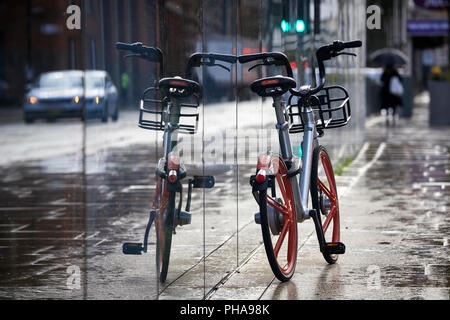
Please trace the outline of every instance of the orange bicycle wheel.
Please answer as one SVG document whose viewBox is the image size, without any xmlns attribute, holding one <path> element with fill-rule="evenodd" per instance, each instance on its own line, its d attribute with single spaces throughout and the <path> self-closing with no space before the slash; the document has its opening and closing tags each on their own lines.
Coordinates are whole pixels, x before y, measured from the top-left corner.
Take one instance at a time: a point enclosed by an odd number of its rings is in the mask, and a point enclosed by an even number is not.
<svg viewBox="0 0 450 320">
<path fill-rule="evenodd" d="M 259 196 L 261 227 L 266 253 L 272 270 L 274 274 L 280 281 L 285 282 L 290 280 L 294 274 L 296 265 L 298 237 L 297 232 L 297 223 L 292 191 L 290 182 L 286 175 L 287 169 L 284 162 L 281 158 L 277 157 L 273 159 L 274 167 L 279 169 L 273 182 L 274 186 L 269 194 L 265 191 L 261 191 Z"/>
<path fill-rule="evenodd" d="M 314 151 L 311 176 L 311 186 L 310 188 L 313 207 L 317 212 L 318 218 L 322 225 L 322 229 L 326 242 L 340 242 L 340 217 L 339 204 L 336 183 L 333 168 L 327 151 L 322 145 Z M 338 259 L 338 255 L 326 253 L 322 253 L 325 259 L 329 264 L 334 264 Z M 322 223 L 322 218 L 325 218 L 323 224 Z"/>
<path fill-rule="evenodd" d="M 172 241 L 175 206 L 175 192 L 168 192 L 166 186 L 166 181 L 160 179 L 158 183 L 157 192 L 160 191 L 160 199 L 158 207 L 157 214 L 155 221 L 155 226 L 157 235 L 157 239 L 156 262 L 159 280 L 163 284 L 166 280 L 169 266 Z M 160 190 L 164 187 L 164 191 Z"/>
</svg>

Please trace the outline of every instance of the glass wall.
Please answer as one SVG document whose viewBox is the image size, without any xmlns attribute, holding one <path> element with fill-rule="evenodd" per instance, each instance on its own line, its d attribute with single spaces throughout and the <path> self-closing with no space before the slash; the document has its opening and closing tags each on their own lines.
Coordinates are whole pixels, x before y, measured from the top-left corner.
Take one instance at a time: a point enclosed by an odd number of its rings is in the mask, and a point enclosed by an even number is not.
<svg viewBox="0 0 450 320">
<path fill-rule="evenodd" d="M 158 158 L 157 153 L 160 148 L 156 134 L 138 129 L 137 124 L 140 97 L 143 90 L 151 84 L 157 72 L 157 65 L 134 59 L 124 59 L 124 53 L 115 49 L 115 42 L 133 42 L 137 40 L 153 45 L 156 43 L 154 17 L 156 12 L 154 5 L 140 1 L 83 1 L 82 6 L 82 45 L 83 68 L 85 72 L 85 93 L 84 108 L 86 119 L 84 123 L 85 131 L 85 179 L 86 187 L 85 220 L 86 247 L 85 252 L 86 266 L 85 273 L 87 299 L 119 299 L 121 295 L 131 299 L 154 299 L 157 295 L 155 261 L 146 256 L 142 259 L 123 258 L 121 251 L 121 242 L 140 242 L 151 207 L 151 195 L 155 188 L 154 182 L 154 172 Z M 122 287 L 121 293 L 113 289 L 118 286 Z M 150 252 L 154 254 L 154 248 L 150 245 Z M 117 277 L 121 273 L 126 277 Z"/>
<path fill-rule="evenodd" d="M 7 0 L 0 3 L 0 188 L 0 296 L 4 299 L 32 299 L 40 297 L 68 297 L 64 290 L 68 275 L 67 268 L 72 265 L 80 267 L 83 262 L 81 240 L 76 237 L 84 231 L 83 206 L 85 195 L 83 185 L 83 125 L 80 120 L 80 109 L 74 97 L 82 91 L 81 73 L 67 70 L 81 66 L 80 61 L 75 59 L 77 48 L 71 45 L 80 39 L 80 34 L 76 32 L 69 35 L 63 29 L 65 19 L 61 12 L 65 12 L 67 5 L 62 2 L 12 1 Z M 73 294 L 78 298 L 84 297 L 82 291 Z M 66 54 L 71 46 L 74 56 Z M 67 120 L 60 121 L 65 116 Z"/>
<path fill-rule="evenodd" d="M 237 251 L 238 245 L 237 238 L 238 204 L 236 200 L 238 180 L 237 169 L 238 164 L 235 156 L 236 144 L 235 138 L 237 121 L 236 114 L 237 107 L 236 96 L 236 79 L 237 65 L 223 62 L 215 61 L 228 69 L 217 67 L 203 67 L 202 74 L 203 109 L 200 115 L 203 129 L 203 164 L 204 174 L 214 176 L 216 181 L 215 188 L 204 192 L 200 203 L 204 217 L 204 244 L 205 252 L 204 287 L 206 296 L 210 296 L 221 280 L 237 266 Z M 203 52 L 236 55 L 237 16 L 238 8 L 236 1 L 226 1 L 204 0 L 202 6 L 203 22 L 202 27 L 203 39 L 202 37 Z"/>
<path fill-rule="evenodd" d="M 200 299 L 213 297 L 217 288 L 254 255 L 263 253 L 261 232 L 253 217 L 258 209 L 248 180 L 255 172 L 258 155 L 269 150 L 279 152 L 272 100 L 259 98 L 248 88 L 251 82 L 260 78 L 281 74 L 285 71 L 277 67 L 248 69 L 252 66 L 217 61 L 221 66 L 203 66 L 187 73 L 188 60 L 195 52 L 227 54 L 233 56 L 263 52 L 280 51 L 288 55 L 298 84 L 315 84 L 316 65 L 314 54 L 316 49 L 336 39 L 348 41 L 358 39 L 365 41 L 365 1 L 351 0 L 81 0 L 68 3 L 80 7 L 82 28 L 73 30 L 66 28 L 67 1 L 55 10 L 30 0 L 31 6 L 22 14 L 31 16 L 29 23 L 39 23 L 40 34 L 30 33 L 21 59 L 27 62 L 20 71 L 36 81 L 43 72 L 55 70 L 78 70 L 73 76 L 80 78 L 80 92 L 72 95 L 69 101 L 83 111 L 72 120 L 33 124 L 1 123 L 6 143 L 2 144 L 2 178 L 3 202 L 1 228 L 27 236 L 31 242 L 24 247 L 17 238 L 0 243 L 0 248 L 14 258 L 12 264 L 2 267 L 7 271 L 22 262 L 23 250 L 30 253 L 43 251 L 53 255 L 41 267 L 32 269 L 56 286 L 44 290 L 42 298 L 55 297 L 72 274 L 81 274 L 80 290 L 64 291 L 65 297 L 92 299 Z M 155 224 L 150 229 L 147 254 L 139 255 L 122 255 L 122 244 L 126 242 L 143 242 L 148 219 L 158 207 L 159 178 L 156 174 L 159 160 L 164 156 L 162 127 L 139 126 L 141 106 L 159 111 L 152 114 L 159 124 L 165 101 L 161 91 L 153 90 L 161 79 L 177 76 L 197 81 L 201 89 L 193 112 L 199 116 L 196 134 L 179 134 L 177 153 L 186 167 L 187 175 L 182 184 L 182 212 L 186 206 L 190 179 L 195 176 L 215 176 L 215 186 L 211 189 L 192 189 L 191 223 L 177 228 L 173 236 L 167 280 L 161 284 L 159 278 Z M 342 57 L 327 63 L 329 84 L 339 84 L 349 89 L 352 100 L 353 119 L 351 125 L 325 137 L 323 143 L 328 146 L 335 162 L 354 155 L 364 139 L 365 89 L 361 68 L 365 62 L 364 50 L 359 50 L 359 58 Z M 162 63 L 150 62 L 116 49 L 116 42 L 139 43 L 162 50 Z M 42 22 L 42 15 L 53 10 L 65 19 Z M 294 151 L 297 155 L 302 136 L 292 136 Z M 0 66 L 0 76 L 12 71 Z M 13 61 L 14 57 L 6 55 L 4 61 Z M 37 276 L 36 288 L 43 287 Z M 27 213 L 21 218 L 12 212 Z M 58 81 L 62 84 L 69 76 L 64 76 Z M 49 38 L 39 39 L 47 31 Z M 179 192 L 175 201 L 178 207 L 180 197 Z M 17 295 L 27 295 L 17 290 Z"/>
</svg>

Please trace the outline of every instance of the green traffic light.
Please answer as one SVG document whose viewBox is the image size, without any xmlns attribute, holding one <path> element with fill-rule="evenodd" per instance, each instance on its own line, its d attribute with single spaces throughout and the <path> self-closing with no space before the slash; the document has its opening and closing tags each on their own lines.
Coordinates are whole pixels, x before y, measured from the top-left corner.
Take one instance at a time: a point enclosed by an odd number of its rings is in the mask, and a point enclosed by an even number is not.
<svg viewBox="0 0 450 320">
<path fill-rule="evenodd" d="M 306 30 L 306 26 L 304 21 L 302 20 L 297 20 L 295 26 L 295 28 L 298 33 L 302 33 Z"/>
<path fill-rule="evenodd" d="M 290 22 L 289 24 L 286 20 L 282 20 L 281 24 L 281 28 L 283 32 L 289 32 L 290 30 Z"/>
</svg>

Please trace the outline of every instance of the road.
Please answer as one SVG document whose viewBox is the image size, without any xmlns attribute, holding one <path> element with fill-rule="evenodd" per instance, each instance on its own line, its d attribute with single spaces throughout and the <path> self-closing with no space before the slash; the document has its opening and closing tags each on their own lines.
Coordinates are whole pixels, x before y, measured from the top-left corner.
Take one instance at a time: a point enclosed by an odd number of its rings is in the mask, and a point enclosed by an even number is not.
<svg viewBox="0 0 450 320">
<path fill-rule="evenodd" d="M 418 104 L 412 120 L 401 120 L 396 127 L 387 127 L 382 119 L 370 119 L 366 133 L 365 142 L 354 160 L 337 179 L 340 199 L 342 240 L 347 245 L 347 252 L 336 265 L 328 266 L 320 255 L 311 220 L 299 226 L 299 255 L 296 274 L 290 283 L 282 284 L 274 279 L 266 258 L 259 228 L 252 220 L 257 208 L 249 191 L 248 180 L 254 169 L 254 160 L 259 150 L 233 146 L 231 151 L 245 149 L 237 161 L 226 161 L 230 151 L 225 141 L 216 148 L 220 134 L 215 134 L 218 128 L 258 130 L 238 119 L 225 123 L 223 119 L 237 110 L 231 105 L 207 109 L 203 112 L 200 127 L 205 143 L 195 143 L 194 150 L 182 149 L 190 174 L 215 174 L 217 187 L 209 191 L 193 193 L 192 225 L 179 228 L 175 237 L 167 283 L 160 286 L 156 280 L 154 230 L 150 237 L 149 253 L 142 256 L 122 256 L 121 243 L 128 241 L 142 241 L 154 185 L 153 172 L 160 153 L 159 135 L 137 129 L 135 112 L 123 112 L 120 122 L 103 125 L 91 120 L 85 126 L 75 121 L 63 121 L 50 124 L 39 123 L 29 126 L 16 122 L 0 126 L 2 139 L 0 228 L 0 299 L 252 299 L 449 299 L 449 235 L 450 155 L 449 128 L 429 129 L 427 123 L 427 108 Z M 209 154 L 203 166 L 196 165 L 195 153 Z M 239 109 L 239 116 L 251 117 L 255 109 Z M 263 128 L 274 120 L 268 117 L 259 122 Z"/>
</svg>

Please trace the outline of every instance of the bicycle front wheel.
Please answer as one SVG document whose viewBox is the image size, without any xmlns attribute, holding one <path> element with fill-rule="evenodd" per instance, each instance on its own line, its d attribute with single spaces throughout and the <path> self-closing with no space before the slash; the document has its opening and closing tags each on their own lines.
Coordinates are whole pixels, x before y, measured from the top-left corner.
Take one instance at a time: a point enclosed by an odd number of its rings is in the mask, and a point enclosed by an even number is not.
<svg viewBox="0 0 450 320">
<path fill-rule="evenodd" d="M 311 186 L 310 188 L 313 208 L 317 211 L 317 215 L 319 219 L 326 242 L 340 242 L 340 217 L 339 204 L 336 183 L 333 168 L 327 151 L 322 145 L 314 150 L 311 177 Z M 330 264 L 336 263 L 338 259 L 338 255 L 335 254 L 323 253 L 325 260 Z M 321 216 L 325 218 L 323 225 Z"/>
<path fill-rule="evenodd" d="M 163 284 L 166 280 L 169 266 L 173 232 L 174 228 L 175 204 L 175 192 L 168 192 L 166 188 L 166 182 L 162 180 L 160 182 L 163 186 L 164 190 L 162 193 L 155 222 L 156 226 L 157 239 L 156 262 L 158 272 L 159 280 Z"/>
<path fill-rule="evenodd" d="M 292 191 L 290 182 L 286 175 L 287 171 L 286 165 L 282 159 L 277 157 L 273 160 L 274 167 L 278 167 L 277 173 L 273 182 L 275 186 L 268 195 L 266 190 L 259 193 L 260 215 L 260 219 L 263 238 L 266 253 L 272 270 L 277 279 L 283 282 L 289 281 L 294 274 L 296 265 L 298 237 L 297 232 L 297 222 Z"/>
</svg>

